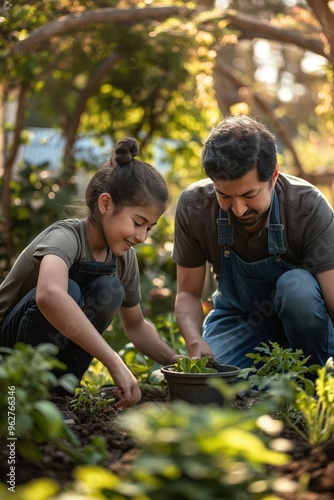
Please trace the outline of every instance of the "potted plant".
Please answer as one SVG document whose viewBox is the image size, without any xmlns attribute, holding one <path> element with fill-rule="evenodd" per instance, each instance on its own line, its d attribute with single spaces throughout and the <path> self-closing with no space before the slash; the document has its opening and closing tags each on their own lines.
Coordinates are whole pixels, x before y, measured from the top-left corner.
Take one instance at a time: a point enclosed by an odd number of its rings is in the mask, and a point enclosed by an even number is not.
<svg viewBox="0 0 334 500">
<path fill-rule="evenodd" d="M 224 397 L 219 390 L 207 384 L 209 380 L 215 378 L 222 379 L 229 384 L 234 383 L 237 379 L 240 369 L 232 365 L 222 365 L 207 357 L 203 357 L 200 359 L 191 359 L 185 356 L 180 358 L 175 364 L 162 367 L 161 370 L 167 383 L 170 400 L 180 399 L 195 404 L 203 404 L 216 403 L 220 405 L 224 404 Z"/>
</svg>

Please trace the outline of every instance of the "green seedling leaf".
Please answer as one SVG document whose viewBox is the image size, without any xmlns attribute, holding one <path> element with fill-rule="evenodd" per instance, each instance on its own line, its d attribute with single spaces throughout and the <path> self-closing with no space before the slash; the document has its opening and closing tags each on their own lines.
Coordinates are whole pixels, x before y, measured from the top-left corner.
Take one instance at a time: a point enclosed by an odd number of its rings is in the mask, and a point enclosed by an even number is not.
<svg viewBox="0 0 334 500">
<path fill-rule="evenodd" d="M 37 442 L 42 442 L 56 437 L 60 437 L 64 436 L 64 421 L 61 413 L 55 404 L 50 401 L 45 400 L 41 400 L 34 403 L 34 408 L 32 414 L 35 426 L 33 430 L 33 435 Z"/>
<path fill-rule="evenodd" d="M 199 359 L 191 359 L 185 356 L 178 359 L 174 366 L 174 370 L 179 372 L 186 373 L 217 373 L 217 370 L 213 368 L 207 366 L 209 359 L 208 357 L 203 357 Z"/>
</svg>

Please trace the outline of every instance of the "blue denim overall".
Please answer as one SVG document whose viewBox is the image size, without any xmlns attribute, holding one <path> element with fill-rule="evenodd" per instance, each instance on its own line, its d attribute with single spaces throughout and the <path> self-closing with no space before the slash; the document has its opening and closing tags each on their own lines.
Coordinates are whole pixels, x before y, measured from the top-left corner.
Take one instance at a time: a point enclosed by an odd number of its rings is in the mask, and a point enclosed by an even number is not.
<svg viewBox="0 0 334 500">
<path fill-rule="evenodd" d="M 48 322 L 37 307 L 35 297 L 37 288 L 34 288 L 23 297 L 5 316 L 0 326 L 1 345 L 11 347 L 19 341 L 35 346 L 43 342 L 53 343 L 59 347 L 57 358 L 67 366 L 68 370 L 55 370 L 54 373 L 58 376 L 68 373 L 73 373 L 80 381 L 93 357 L 79 346 L 67 338 Z M 124 299 L 124 288 L 119 279 L 115 276 L 117 267 L 115 257 L 111 263 L 78 261 L 73 264 L 69 271 L 68 293 L 79 306 L 100 334 L 102 334 L 110 324 L 117 313 Z M 57 393 L 66 393 L 61 388 Z"/>
<path fill-rule="evenodd" d="M 280 224 L 277 193 L 274 192 L 268 230 L 268 249 L 269 257 L 259 261 L 247 263 L 235 254 L 230 248 L 233 243 L 233 229 L 229 222 L 227 213 L 220 208 L 218 222 L 218 243 L 222 246 L 220 271 L 218 288 L 213 297 L 214 309 L 208 314 L 203 325 L 203 338 L 209 343 L 217 361 L 221 363 L 236 365 L 242 368 L 250 366 L 253 361 L 245 355 L 251 352 L 263 342 L 273 341 L 278 342 L 281 347 L 294 349 L 302 349 L 305 356 L 311 355 L 309 363 L 324 364 L 329 356 L 333 355 L 334 337 L 333 325 L 326 308 L 318 281 L 308 271 L 294 267 L 280 257 L 285 253 L 284 238 L 284 226 Z"/>
</svg>

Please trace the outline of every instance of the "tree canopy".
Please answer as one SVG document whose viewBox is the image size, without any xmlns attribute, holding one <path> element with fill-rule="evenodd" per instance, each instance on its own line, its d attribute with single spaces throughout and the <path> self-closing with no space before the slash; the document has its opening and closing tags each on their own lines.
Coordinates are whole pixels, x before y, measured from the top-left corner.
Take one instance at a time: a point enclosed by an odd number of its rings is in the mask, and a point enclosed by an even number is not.
<svg viewBox="0 0 334 500">
<path fill-rule="evenodd" d="M 38 0 L 33 2 L 18 0 L 14 3 L 5 2 L 0 15 L 0 55 L 2 62 L 0 68 L 3 151 L 4 162 L 1 185 L 2 195 L 2 233 L 7 254 L 11 254 L 12 200 L 14 196 L 12 182 L 19 147 L 26 138 L 26 128 L 32 126 L 46 126 L 60 129 L 66 143 L 60 181 L 63 188 L 70 185 L 79 165 L 72 151 L 78 134 L 91 134 L 100 142 L 107 136 L 114 142 L 126 135 L 134 136 L 140 143 L 143 159 L 152 160 L 158 143 L 170 167 L 167 174 L 172 194 L 202 175 L 198 157 L 201 145 L 210 128 L 226 114 L 248 113 L 261 117 L 275 132 L 279 141 L 283 167 L 317 184 L 332 186 L 333 106 L 334 18 L 331 2 L 324 0 L 292 1 L 200 0 L 196 1 L 110 0 Z M 10 117 L 7 110 L 15 102 L 15 115 Z M 84 165 L 91 171 L 98 165 Z"/>
</svg>

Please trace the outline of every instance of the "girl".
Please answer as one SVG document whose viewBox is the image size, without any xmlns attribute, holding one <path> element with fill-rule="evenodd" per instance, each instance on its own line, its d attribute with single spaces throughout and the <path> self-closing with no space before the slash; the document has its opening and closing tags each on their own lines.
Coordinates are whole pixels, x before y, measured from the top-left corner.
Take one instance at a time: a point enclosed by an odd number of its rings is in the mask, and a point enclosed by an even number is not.
<svg viewBox="0 0 334 500">
<path fill-rule="evenodd" d="M 126 407 L 136 404 L 141 398 L 141 392 L 137 381 L 118 355 L 107 343 L 101 335 L 119 312 L 126 335 L 136 348 L 160 364 L 173 364 L 179 356 L 161 339 L 152 325 L 144 319 L 140 304 L 139 274 L 134 245 L 145 241 L 149 233 L 167 207 L 169 199 L 165 181 L 158 171 L 149 164 L 134 159 L 140 150 L 134 138 L 127 138 L 118 143 L 109 162 L 93 176 L 86 190 L 86 202 L 90 213 L 85 219 L 70 219 L 59 221 L 44 230 L 21 254 L 0 287 L 0 345 L 10 347 L 19 341 L 35 345 L 49 341 L 59 347 L 58 357 L 80 381 L 94 356 L 107 367 L 117 387 L 118 407 Z"/>
</svg>

